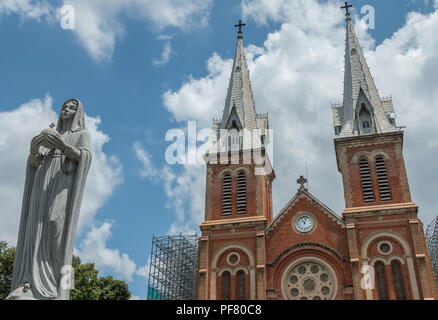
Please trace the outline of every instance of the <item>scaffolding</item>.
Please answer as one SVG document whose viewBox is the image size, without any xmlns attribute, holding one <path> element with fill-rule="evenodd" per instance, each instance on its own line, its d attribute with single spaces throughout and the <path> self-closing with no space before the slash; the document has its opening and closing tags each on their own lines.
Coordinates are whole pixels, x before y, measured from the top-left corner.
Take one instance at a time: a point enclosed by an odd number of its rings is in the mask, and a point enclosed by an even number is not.
<svg viewBox="0 0 438 320">
<path fill-rule="evenodd" d="M 432 263 L 433 268 L 435 275 L 435 279 L 438 287 L 438 215 L 427 228 L 426 231 L 426 240 L 427 246 Z"/>
<path fill-rule="evenodd" d="M 150 263 L 148 287 L 148 300 L 195 300 L 195 283 L 197 270 L 198 254 L 198 241 L 199 239 L 197 235 L 180 235 L 160 237 L 153 236 Z"/>
</svg>

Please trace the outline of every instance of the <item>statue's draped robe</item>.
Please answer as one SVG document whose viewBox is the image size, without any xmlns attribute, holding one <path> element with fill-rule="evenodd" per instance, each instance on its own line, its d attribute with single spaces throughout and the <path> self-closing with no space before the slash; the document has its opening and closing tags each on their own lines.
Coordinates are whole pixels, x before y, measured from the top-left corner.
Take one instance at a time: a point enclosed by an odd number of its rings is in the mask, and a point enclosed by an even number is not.
<svg viewBox="0 0 438 320">
<path fill-rule="evenodd" d="M 67 144 L 79 149 L 81 154 L 78 163 L 68 156 L 68 151 L 63 155 L 60 150 L 53 149 L 41 158 L 38 165 L 34 167 L 30 158 L 27 163 L 26 178 L 18 240 L 17 244 L 12 283 L 12 291 L 24 283 L 30 283 L 30 298 L 39 299 L 69 299 L 69 288 L 61 283 L 68 283 L 68 279 L 61 280 L 63 276 L 61 272 L 63 266 L 70 266 L 71 262 L 77 225 L 85 182 L 91 161 L 91 150 L 89 133 L 82 128 L 77 126 L 74 130 L 63 133 L 62 136 Z"/>
</svg>

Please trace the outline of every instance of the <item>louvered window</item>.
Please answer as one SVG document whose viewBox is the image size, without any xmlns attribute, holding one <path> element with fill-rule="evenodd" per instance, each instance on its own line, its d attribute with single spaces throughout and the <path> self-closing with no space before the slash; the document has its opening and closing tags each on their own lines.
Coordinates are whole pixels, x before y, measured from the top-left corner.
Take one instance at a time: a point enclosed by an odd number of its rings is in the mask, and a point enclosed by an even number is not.
<svg viewBox="0 0 438 320">
<path fill-rule="evenodd" d="M 246 214 L 246 175 L 243 171 L 238 174 L 237 183 L 237 213 L 240 214 Z"/>
<path fill-rule="evenodd" d="M 221 277 L 222 281 L 222 300 L 230 300 L 231 298 L 231 276 L 230 272 L 227 271 L 223 273 Z"/>
<path fill-rule="evenodd" d="M 362 159 L 361 161 L 360 159 L 360 171 L 362 183 L 362 187 L 364 199 L 364 202 L 374 202 L 374 198 L 373 189 L 370 171 L 370 167 L 368 162 L 366 159 Z"/>
<path fill-rule="evenodd" d="M 380 261 L 375 264 L 375 271 L 377 283 L 379 298 L 381 300 L 388 300 L 389 298 L 386 275 L 385 269 L 385 265 L 381 262 Z"/>
<path fill-rule="evenodd" d="M 232 185 L 231 180 L 231 176 L 230 174 L 226 174 L 223 178 L 222 187 L 222 215 L 227 216 L 227 215 L 231 215 L 231 191 Z"/>
<path fill-rule="evenodd" d="M 246 296 L 245 295 L 246 289 L 245 284 L 246 286 L 246 275 L 244 271 L 238 271 L 236 275 L 236 294 L 237 300 L 245 300 Z"/>
<path fill-rule="evenodd" d="M 383 157 L 377 157 L 375 161 L 376 163 L 376 168 L 378 181 L 379 185 L 380 199 L 382 201 L 387 201 L 391 200 L 391 195 L 390 190 L 385 161 Z"/>
<path fill-rule="evenodd" d="M 397 299 L 398 300 L 405 300 L 406 296 L 404 286 L 401 265 L 400 261 L 396 260 L 391 261 L 392 276 L 393 274 L 394 287 Z"/>
</svg>

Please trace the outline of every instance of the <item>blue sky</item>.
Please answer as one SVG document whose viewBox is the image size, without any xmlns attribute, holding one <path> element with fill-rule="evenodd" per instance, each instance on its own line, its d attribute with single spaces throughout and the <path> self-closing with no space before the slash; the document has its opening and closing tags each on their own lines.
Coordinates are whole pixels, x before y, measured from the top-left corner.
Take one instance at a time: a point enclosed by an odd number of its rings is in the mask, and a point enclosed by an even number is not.
<svg viewBox="0 0 438 320">
<path fill-rule="evenodd" d="M 340 214 L 343 209 L 342 185 L 334 157 L 329 102 L 339 100 L 342 93 L 343 30 L 342 21 L 341 1 L 314 1 L 199 1 L 195 0 L 163 1 L 163 8 L 154 9 L 149 0 L 131 2 L 136 4 L 116 5 L 117 1 L 102 5 L 100 0 L 87 5 L 84 1 L 52 1 L 0 0 L 0 124 L 11 124 L 22 117 L 17 115 L 25 104 L 32 110 L 46 110 L 52 118 L 66 99 L 76 97 L 81 100 L 88 116 L 96 120 L 94 129 L 100 140 L 98 164 L 102 170 L 97 177 L 101 183 L 89 187 L 99 197 L 81 225 L 76 242 L 77 250 L 85 261 L 94 261 L 102 272 L 120 278 L 125 277 L 134 296 L 145 299 L 148 281 L 144 274 L 151 245 L 152 235 L 165 235 L 172 231 L 193 231 L 202 216 L 204 167 L 169 166 L 163 157 L 169 144 L 164 138 L 169 129 L 187 127 L 186 120 L 197 120 L 200 128 L 211 125 L 211 118 L 221 116 L 229 72 L 229 60 L 234 57 L 236 30 L 232 27 L 241 18 L 247 23 L 244 34 L 258 112 L 270 111 L 271 126 L 279 135 L 274 146 L 277 180 L 274 185 L 274 215 L 296 192 L 294 181 L 303 170 L 305 163 L 309 164 L 311 192 Z M 395 76 L 410 60 L 420 73 L 428 60 L 436 68 L 437 54 L 420 48 L 429 43 L 415 25 L 416 19 L 407 20 L 407 13 L 416 12 L 427 28 L 437 27 L 436 1 L 369 0 L 352 2 L 357 9 L 370 4 L 376 11 L 375 30 L 359 32 L 378 86 L 386 93 L 394 92 L 404 78 Z M 408 123 L 405 146 L 405 154 L 414 202 L 426 208 L 422 218 L 426 224 L 432 220 L 436 204 L 427 186 L 436 186 L 432 180 L 424 184 L 420 181 L 429 177 L 425 168 L 434 168 L 426 159 L 437 150 L 434 137 L 424 143 L 424 160 L 406 154 L 413 154 L 418 136 L 425 134 L 433 137 L 435 131 L 399 113 L 409 106 L 399 108 L 394 95 L 395 106 L 404 125 Z M 8 186 L 15 202 L 19 199 L 25 172 L 24 164 L 30 138 L 47 125 L 46 118 L 37 117 L 33 123 L 35 130 L 27 130 L 19 140 L 15 137 L 0 140 L 0 150 L 17 150 L 13 155 L 6 153 L 0 159 L 1 168 L 17 161 L 16 171 L 1 174 L 0 188 Z M 8 215 L 8 233 L 0 227 L 0 238 L 14 243 L 20 204 L 10 204 L 11 199 L 0 198 L 1 217 Z M 279 73 L 273 73 L 277 53 L 291 69 L 284 79 L 305 86 L 306 90 L 287 91 L 288 86 L 276 86 L 269 92 L 269 85 Z M 54 12 L 66 3 L 79 6 L 76 15 L 78 30 L 63 30 Z M 307 44 L 322 53 L 306 60 L 302 40 L 307 38 Z M 406 104 L 419 103 L 419 112 L 428 120 L 430 110 L 420 111 L 436 96 L 430 92 L 430 100 L 414 101 Z M 93 240 L 108 250 L 108 256 L 93 256 Z M 407 80 L 406 85 L 429 86 L 433 79 L 419 77 L 417 84 Z M 89 10 L 97 22 L 82 18 L 83 10 Z M 290 143 L 283 136 L 289 134 L 292 141 L 305 137 L 302 143 Z M 384 67 L 392 52 L 395 56 L 389 70 Z M 304 142 L 324 146 L 316 149 L 306 149 Z M 409 48 L 420 49 L 418 56 L 405 53 Z M 314 85 L 308 73 L 314 73 L 321 83 Z M 47 13 L 37 14 L 31 8 L 47 8 Z M 166 45 L 170 55 L 159 63 Z M 309 115 L 298 109 L 308 103 Z M 327 156 L 328 164 L 321 164 L 321 156 Z M 287 168 L 288 160 L 296 164 L 293 169 Z M 323 28 L 333 31 L 329 37 L 324 34 Z M 134 270 L 127 275 L 124 263 Z M 97 45 L 98 49 L 90 47 L 89 39 Z M 108 262 L 109 257 L 116 257 L 117 263 Z M 294 39 L 299 30 L 305 36 Z M 94 26 L 99 30 L 98 36 L 92 33 Z M 404 104 L 405 96 L 397 98 Z M 274 60 L 274 66 L 264 62 Z M 321 130 L 311 130 L 320 124 Z M 320 85 L 326 81 L 332 85 Z"/>
</svg>

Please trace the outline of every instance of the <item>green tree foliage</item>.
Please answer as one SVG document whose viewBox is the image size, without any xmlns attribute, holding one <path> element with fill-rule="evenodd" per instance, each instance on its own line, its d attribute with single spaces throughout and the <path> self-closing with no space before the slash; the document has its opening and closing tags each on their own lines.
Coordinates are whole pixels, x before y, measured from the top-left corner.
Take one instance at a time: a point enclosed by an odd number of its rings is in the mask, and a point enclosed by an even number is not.
<svg viewBox="0 0 438 320">
<path fill-rule="evenodd" d="M 117 280 L 110 276 L 98 278 L 98 270 L 96 270 L 93 263 L 82 264 L 79 257 L 73 256 L 72 263 L 74 270 L 74 288 L 70 292 L 70 300 L 128 300 L 132 294 L 129 292 L 128 285 L 123 281 Z M 6 298 L 10 291 L 15 253 L 15 247 L 8 247 L 8 243 L 0 240 L 0 300 Z"/>
<path fill-rule="evenodd" d="M 132 294 L 129 292 L 128 285 L 123 281 L 114 279 L 110 276 L 98 278 L 98 270 L 95 269 L 93 263 L 82 264 L 79 258 L 74 256 L 72 262 L 75 273 L 75 289 L 70 290 L 70 300 L 128 300 Z"/>
<path fill-rule="evenodd" d="M 0 300 L 5 299 L 8 295 L 10 291 L 12 277 L 14 260 L 15 254 L 15 247 L 8 247 L 8 243 L 4 241 L 0 241 Z"/>
<path fill-rule="evenodd" d="M 106 276 L 108 277 L 103 277 L 99 278 L 98 284 L 100 291 L 99 300 L 128 300 L 132 294 L 129 292 L 128 285 L 123 281 L 114 279 L 110 276 Z"/>
<path fill-rule="evenodd" d="M 72 260 L 72 265 L 74 269 L 74 288 L 70 292 L 70 300 L 98 300 L 99 295 L 98 278 L 98 271 L 94 267 L 94 263 L 81 264 L 80 258 L 74 256 Z"/>
</svg>

